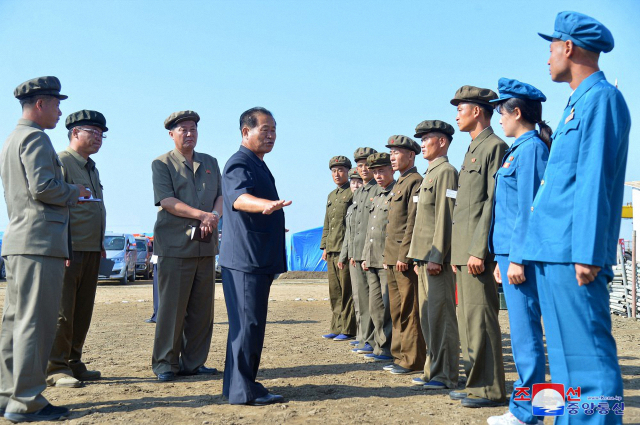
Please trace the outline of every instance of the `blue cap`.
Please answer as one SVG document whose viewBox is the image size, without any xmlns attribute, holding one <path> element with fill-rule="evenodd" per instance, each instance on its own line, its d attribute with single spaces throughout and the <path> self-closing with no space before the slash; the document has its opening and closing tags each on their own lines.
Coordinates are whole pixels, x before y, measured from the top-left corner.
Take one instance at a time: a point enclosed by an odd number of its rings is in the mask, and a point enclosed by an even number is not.
<svg viewBox="0 0 640 425">
<path fill-rule="evenodd" d="M 540 90 L 529 84 L 520 82 L 519 80 L 504 78 L 500 78 L 499 82 L 498 82 L 499 98 L 491 101 L 491 103 L 504 101 L 510 98 L 516 98 L 533 100 L 542 102 L 546 101 L 546 97 Z"/>
<path fill-rule="evenodd" d="M 610 31 L 600 22 L 586 15 L 577 12 L 567 11 L 559 12 L 555 21 L 553 35 L 547 35 L 538 33 L 541 37 L 549 41 L 555 39 L 559 39 L 565 41 L 570 40 L 578 46 L 587 50 L 598 53 L 602 52 L 607 53 L 613 49 L 614 45 L 614 38 Z"/>
</svg>

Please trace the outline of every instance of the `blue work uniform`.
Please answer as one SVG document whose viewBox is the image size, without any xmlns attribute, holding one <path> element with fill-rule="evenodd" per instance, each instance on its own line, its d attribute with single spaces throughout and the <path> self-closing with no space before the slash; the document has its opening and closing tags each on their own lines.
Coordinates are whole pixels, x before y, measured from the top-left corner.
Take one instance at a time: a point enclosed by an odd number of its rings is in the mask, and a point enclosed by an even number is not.
<svg viewBox="0 0 640 425">
<path fill-rule="evenodd" d="M 616 246 L 619 235 L 630 126 L 630 114 L 622 94 L 606 80 L 603 72 L 599 71 L 584 79 L 573 93 L 552 139 L 552 146 L 545 174 L 530 211 L 530 217 L 523 258 L 534 263 L 545 330 L 552 382 L 565 385 L 565 390 L 581 388 L 580 408 L 578 414 L 558 417 L 556 423 L 621 423 L 621 417 L 612 412 L 607 415 L 585 413 L 584 404 L 594 403 L 586 397 L 622 397 L 623 389 L 615 342 L 612 335 L 607 283 L 613 279 L 612 265 L 616 263 Z M 593 282 L 579 287 L 576 280 L 575 263 L 594 265 L 602 268 Z"/>
<path fill-rule="evenodd" d="M 534 270 L 529 264 L 525 266 L 525 282 L 513 285 L 508 283 L 507 272 L 510 262 L 522 264 L 523 244 L 527 230 L 531 205 L 538 189 L 545 170 L 549 155 L 549 150 L 546 144 L 540 139 L 537 131 L 533 130 L 525 133 L 516 139 L 503 158 L 502 165 L 495 175 L 495 193 L 491 226 L 489 237 L 489 249 L 495 255 L 502 278 L 502 283 L 509 313 L 512 350 L 518 376 L 509 405 L 510 412 L 522 422 L 535 424 L 539 419 L 532 414 L 531 399 L 525 400 L 517 395 L 517 388 L 524 387 L 531 388 L 534 383 L 545 383 L 545 357 L 541 319 L 541 312 Z"/>
<path fill-rule="evenodd" d="M 223 205 L 224 218 L 219 262 L 221 266 L 223 287 L 229 322 L 229 328 L 223 386 L 223 395 L 228 398 L 230 404 L 244 404 L 265 395 L 269 392 L 256 380 L 264 340 L 269 292 L 274 275 L 286 271 L 284 211 L 278 210 L 269 215 L 239 211 L 232 207 L 234 203 L 244 193 L 259 198 L 273 200 L 279 200 L 274 179 L 267 165 L 250 150 L 242 146 L 226 163 L 222 177 Z"/>
</svg>

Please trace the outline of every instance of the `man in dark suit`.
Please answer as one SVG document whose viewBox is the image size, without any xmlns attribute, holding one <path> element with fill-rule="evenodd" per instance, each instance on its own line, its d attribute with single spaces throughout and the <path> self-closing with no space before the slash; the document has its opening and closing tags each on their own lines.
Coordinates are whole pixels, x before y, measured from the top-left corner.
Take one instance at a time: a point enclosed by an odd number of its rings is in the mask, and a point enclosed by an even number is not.
<svg viewBox="0 0 640 425">
<path fill-rule="evenodd" d="M 271 113 L 264 108 L 256 107 L 244 112 L 239 119 L 242 141 L 240 149 L 228 161 L 223 172 L 223 210 L 225 215 L 219 262 L 221 266 L 223 287 L 229 322 L 229 329 L 223 387 L 223 394 L 231 404 L 265 405 L 284 401 L 282 396 L 269 393 L 256 379 L 263 345 L 270 287 L 275 275 L 286 271 L 285 234 L 283 207 L 290 205 L 291 201 L 280 200 L 275 185 L 275 181 L 264 160 L 264 155 L 272 150 L 276 139 L 276 123 Z"/>
</svg>

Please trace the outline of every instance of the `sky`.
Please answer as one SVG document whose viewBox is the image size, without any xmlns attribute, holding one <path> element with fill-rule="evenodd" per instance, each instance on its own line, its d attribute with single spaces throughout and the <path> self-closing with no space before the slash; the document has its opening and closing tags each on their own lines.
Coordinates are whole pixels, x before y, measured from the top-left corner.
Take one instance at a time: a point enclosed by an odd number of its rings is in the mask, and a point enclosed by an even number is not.
<svg viewBox="0 0 640 425">
<path fill-rule="evenodd" d="M 639 25 L 640 1 L 434 1 L 230 1 L 174 1 L 152 0 L 71 1 L 0 0 L 0 44 L 3 56 L 0 67 L 0 142 L 12 131 L 22 112 L 12 92 L 23 81 L 45 75 L 57 76 L 68 99 L 61 103 L 62 117 L 56 128 L 48 131 L 57 152 L 69 145 L 63 121 L 70 113 L 86 108 L 104 113 L 109 130 L 100 152 L 92 156 L 100 172 L 107 212 L 107 230 L 132 233 L 153 232 L 157 211 L 153 198 L 151 161 L 175 147 L 162 123 L 172 112 L 189 109 L 200 113 L 198 150 L 216 157 L 221 169 L 242 141 L 237 123 L 241 112 L 259 105 L 272 111 L 277 122 L 277 140 L 273 151 L 264 158 L 275 178 L 280 197 L 294 202 L 286 210 L 286 225 L 293 233 L 322 225 L 327 194 L 335 187 L 327 164 L 333 155 L 352 157 L 357 147 L 368 146 L 383 152 L 389 135 L 413 136 L 416 124 L 426 119 L 439 119 L 455 125 L 456 109 L 449 103 L 459 86 L 472 85 L 496 90 L 499 77 L 514 78 L 534 85 L 547 95 L 542 116 L 555 130 L 571 90 L 568 84 L 552 83 L 548 70 L 549 43 L 536 32 L 552 33 L 556 13 L 572 9 L 592 16 L 608 26 L 615 38 L 615 50 L 601 56 L 600 65 L 610 82 L 617 81 L 631 112 L 632 124 L 626 181 L 640 180 L 640 147 L 634 142 L 640 138 Z M 468 134 L 456 131 L 449 153 L 450 162 L 459 169 L 470 141 Z M 8 223 L 5 200 L 0 198 L 0 232 Z M 631 239 L 631 223 L 624 219 L 620 237 Z M 491 124 L 498 135 L 504 136 L 495 114 Z M 418 172 L 426 171 L 427 161 L 417 158 Z M 631 202 L 631 190 L 625 189 L 625 202 Z"/>
</svg>

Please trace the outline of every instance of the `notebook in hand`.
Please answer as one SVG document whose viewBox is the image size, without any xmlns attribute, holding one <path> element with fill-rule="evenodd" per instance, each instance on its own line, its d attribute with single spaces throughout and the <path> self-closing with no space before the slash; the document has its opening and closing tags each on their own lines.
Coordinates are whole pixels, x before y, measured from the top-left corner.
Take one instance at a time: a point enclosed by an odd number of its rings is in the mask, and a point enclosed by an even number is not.
<svg viewBox="0 0 640 425">
<path fill-rule="evenodd" d="M 201 235 L 201 231 L 199 225 L 197 226 L 190 226 L 191 228 L 191 240 L 199 241 L 202 242 L 206 243 L 210 243 L 212 239 L 212 233 L 208 233 L 204 238 Z"/>
</svg>

